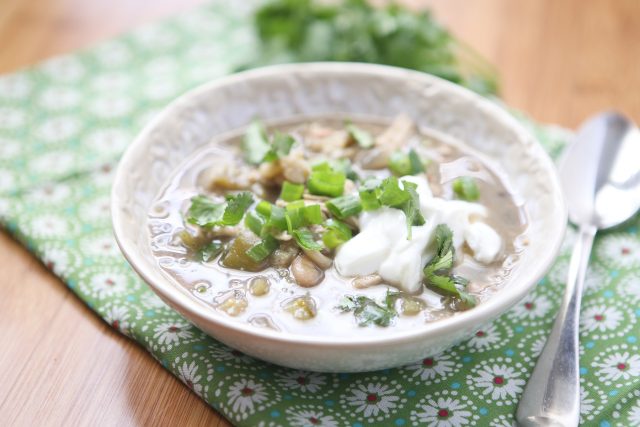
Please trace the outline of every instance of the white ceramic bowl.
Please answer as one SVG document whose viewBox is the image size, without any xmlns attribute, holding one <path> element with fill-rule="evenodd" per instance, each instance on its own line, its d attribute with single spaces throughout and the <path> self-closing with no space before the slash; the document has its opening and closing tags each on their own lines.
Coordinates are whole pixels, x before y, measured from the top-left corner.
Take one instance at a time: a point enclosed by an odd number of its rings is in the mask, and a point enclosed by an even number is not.
<svg viewBox="0 0 640 427">
<path fill-rule="evenodd" d="M 112 193 L 112 212 L 115 235 L 122 251 L 135 270 L 164 301 L 208 334 L 226 344 L 255 357 L 285 366 L 310 370 L 340 372 L 368 371 L 402 365 L 442 351 L 466 338 L 521 300 L 548 269 L 557 253 L 566 226 L 566 211 L 554 166 L 539 144 L 513 117 L 498 106 L 463 88 L 426 74 L 385 66 L 345 63 L 310 63 L 268 67 L 221 78 L 192 90 L 171 104 L 150 124 L 146 127 L 128 149 L 119 165 Z M 502 289 L 487 301 L 473 309 L 410 331 L 386 331 L 378 336 L 343 339 L 293 334 L 262 329 L 236 321 L 216 311 L 197 299 L 162 272 L 151 253 L 146 223 L 148 208 L 174 169 L 193 152 L 219 134 L 246 126 L 253 118 L 259 117 L 268 123 L 294 117 L 309 117 L 334 113 L 391 118 L 399 113 L 406 113 L 420 126 L 429 128 L 458 139 L 487 156 L 506 176 L 515 194 L 522 199 L 530 222 L 528 234 L 530 243 L 511 272 Z"/>
</svg>

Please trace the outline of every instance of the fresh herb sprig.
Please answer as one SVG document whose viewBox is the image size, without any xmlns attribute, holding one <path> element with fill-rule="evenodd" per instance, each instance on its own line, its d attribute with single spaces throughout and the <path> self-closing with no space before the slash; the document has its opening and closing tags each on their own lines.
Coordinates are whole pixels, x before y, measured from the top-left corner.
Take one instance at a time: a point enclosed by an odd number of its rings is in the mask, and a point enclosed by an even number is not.
<svg viewBox="0 0 640 427">
<path fill-rule="evenodd" d="M 339 2 L 326 2 L 319 0 L 270 0 L 257 10 L 254 17 L 255 30 L 262 45 L 256 59 L 240 68 L 245 68 L 285 62 L 336 61 L 364 62 L 385 64 L 427 72 L 468 87 L 482 94 L 495 94 L 497 90 L 496 72 L 490 64 L 466 46 L 456 40 L 427 12 L 415 12 L 393 3 L 381 8 L 371 6 L 367 0 L 347 0 Z"/>
</svg>

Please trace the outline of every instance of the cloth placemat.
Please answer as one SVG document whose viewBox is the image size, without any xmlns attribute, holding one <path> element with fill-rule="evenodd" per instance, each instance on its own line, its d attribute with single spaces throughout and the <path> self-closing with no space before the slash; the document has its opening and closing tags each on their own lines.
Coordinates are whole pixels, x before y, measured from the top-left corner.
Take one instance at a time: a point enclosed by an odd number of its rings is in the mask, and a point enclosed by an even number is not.
<svg viewBox="0 0 640 427">
<path fill-rule="evenodd" d="M 250 358 L 211 339 L 165 305 L 133 272 L 121 255 L 112 236 L 109 211 L 109 191 L 117 159 L 139 129 L 171 99 L 198 84 L 229 72 L 256 52 L 257 45 L 250 26 L 251 3 L 219 1 L 156 24 L 150 25 L 81 53 L 55 58 L 35 67 L 0 78 L 0 222 L 105 321 L 146 348 L 154 358 L 233 423 L 243 426 L 401 426 L 406 425 L 455 426 L 470 425 L 511 426 L 517 401 L 547 336 L 562 294 L 574 232 L 569 231 L 561 254 L 549 274 L 524 301 L 467 341 L 442 354 L 401 368 L 369 373 L 331 375 L 286 369 Z M 604 427 L 640 425 L 640 327 L 640 257 L 639 218 L 597 238 L 588 276 L 581 321 L 582 424 Z M 552 127 L 539 126 L 521 117 L 551 153 L 556 155 L 571 134 Z"/>
</svg>

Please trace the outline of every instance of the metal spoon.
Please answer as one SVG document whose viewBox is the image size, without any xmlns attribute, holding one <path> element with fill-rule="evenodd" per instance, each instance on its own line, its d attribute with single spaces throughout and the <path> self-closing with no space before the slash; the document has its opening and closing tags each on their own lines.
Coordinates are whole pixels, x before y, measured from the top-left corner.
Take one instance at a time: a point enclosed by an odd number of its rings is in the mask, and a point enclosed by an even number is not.
<svg viewBox="0 0 640 427">
<path fill-rule="evenodd" d="M 590 254 L 596 231 L 616 226 L 633 216 L 640 207 L 640 133 L 633 122 L 618 113 L 608 112 L 595 116 L 582 125 L 573 144 L 567 148 L 559 169 L 560 179 L 569 209 L 569 218 L 579 229 L 579 235 L 572 254 L 564 297 L 550 335 L 522 395 L 516 414 L 518 426 L 578 426 L 580 415 L 578 336 L 581 295 Z"/>
</svg>

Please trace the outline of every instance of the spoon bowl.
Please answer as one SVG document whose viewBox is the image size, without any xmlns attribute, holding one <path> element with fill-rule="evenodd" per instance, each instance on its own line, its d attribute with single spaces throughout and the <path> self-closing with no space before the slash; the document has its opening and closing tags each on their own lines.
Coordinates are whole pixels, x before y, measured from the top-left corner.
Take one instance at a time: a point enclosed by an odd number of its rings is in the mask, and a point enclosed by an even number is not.
<svg viewBox="0 0 640 427">
<path fill-rule="evenodd" d="M 586 122 L 580 129 L 576 137 L 577 142 L 567 148 L 560 163 L 559 172 L 562 187 L 568 207 L 570 221 L 576 225 L 591 224 L 600 229 L 606 229 L 617 225 L 631 217 L 640 207 L 640 133 L 634 123 L 619 113 L 607 112 L 598 115 Z"/>
</svg>

